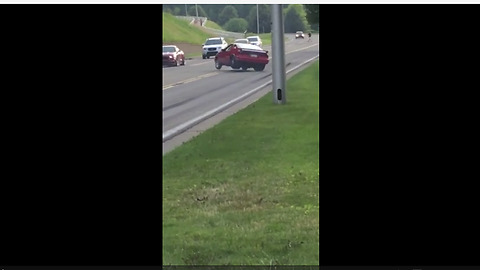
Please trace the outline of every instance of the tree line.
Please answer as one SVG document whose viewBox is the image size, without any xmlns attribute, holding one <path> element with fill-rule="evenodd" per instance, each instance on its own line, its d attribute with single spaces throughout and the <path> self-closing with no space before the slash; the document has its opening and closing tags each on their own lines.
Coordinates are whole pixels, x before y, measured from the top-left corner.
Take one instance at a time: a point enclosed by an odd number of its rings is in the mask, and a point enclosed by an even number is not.
<svg viewBox="0 0 480 270">
<path fill-rule="evenodd" d="M 185 16 L 196 16 L 198 8 L 198 16 L 205 17 L 223 27 L 224 30 L 235 32 L 242 32 L 246 31 L 256 33 L 257 31 L 257 5 L 247 4 L 224 5 L 216 4 L 204 4 L 195 6 L 194 4 L 164 4 L 163 11 L 174 15 Z M 318 20 L 318 15 L 319 5 L 289 4 L 291 5 L 283 5 L 285 27 L 285 32 L 291 33 L 298 31 L 303 31 L 318 30 L 319 25 Z M 270 5 L 258 4 L 259 23 L 258 28 L 260 33 L 267 33 L 271 32 L 271 9 Z"/>
</svg>

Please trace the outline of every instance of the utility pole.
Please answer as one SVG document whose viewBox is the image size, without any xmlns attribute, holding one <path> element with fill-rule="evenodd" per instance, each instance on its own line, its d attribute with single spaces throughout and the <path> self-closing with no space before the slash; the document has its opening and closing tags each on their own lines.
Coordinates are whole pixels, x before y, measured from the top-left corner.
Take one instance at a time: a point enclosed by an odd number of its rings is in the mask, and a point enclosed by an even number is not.
<svg viewBox="0 0 480 270">
<path fill-rule="evenodd" d="M 259 7 L 257 3 L 257 34 L 259 34 Z"/>
<path fill-rule="evenodd" d="M 198 9 L 197 4 L 195 4 L 196 10 L 196 16 L 198 20 Z"/>
<path fill-rule="evenodd" d="M 187 4 L 185 4 L 185 7 L 186 17 L 188 17 L 187 6 Z"/>
<path fill-rule="evenodd" d="M 272 9 L 272 66 L 273 95 L 275 104 L 286 104 L 285 71 L 285 59 L 284 36 L 284 27 L 282 5 L 280 4 L 272 4 Z"/>
</svg>

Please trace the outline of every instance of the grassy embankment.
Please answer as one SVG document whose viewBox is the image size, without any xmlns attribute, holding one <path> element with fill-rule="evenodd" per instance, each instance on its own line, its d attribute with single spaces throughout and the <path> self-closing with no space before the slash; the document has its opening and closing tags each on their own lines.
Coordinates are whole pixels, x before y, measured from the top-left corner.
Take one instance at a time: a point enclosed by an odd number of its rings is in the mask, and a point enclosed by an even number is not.
<svg viewBox="0 0 480 270">
<path fill-rule="evenodd" d="M 203 31 L 198 27 L 189 24 L 188 21 L 175 18 L 173 15 L 163 12 L 163 42 L 185 42 L 195 44 L 202 44 L 211 35 Z"/>
<path fill-rule="evenodd" d="M 254 36 L 259 35 L 264 45 L 270 45 L 271 43 L 271 34 L 269 33 L 258 34 L 254 33 L 247 33 L 247 36 Z M 223 28 L 216 23 L 212 21 L 208 20 L 206 24 L 207 27 L 216 29 L 220 30 L 224 30 Z M 228 40 L 228 39 L 226 40 L 230 43 L 234 41 L 234 39 Z"/>
<path fill-rule="evenodd" d="M 204 43 L 206 39 L 212 37 L 216 37 L 216 36 L 202 29 L 202 27 L 190 25 L 188 21 L 183 20 L 175 18 L 174 16 L 168 13 L 163 13 L 163 42 L 166 43 L 172 43 L 172 44 L 180 42 L 183 43 L 187 43 L 200 47 L 200 45 Z M 219 25 L 212 21 L 208 20 L 206 25 L 209 27 L 218 29 L 223 30 Z M 201 56 L 201 49 L 197 52 L 189 53 L 185 54 L 187 58 Z M 235 40 L 232 38 L 224 38 L 229 44 Z"/>
<path fill-rule="evenodd" d="M 196 46 L 199 46 L 204 43 L 206 39 L 212 37 L 216 36 L 205 31 L 201 27 L 190 25 L 187 21 L 175 18 L 174 16 L 168 13 L 163 13 L 163 42 L 166 43 L 177 43 L 175 42 L 189 43 Z M 271 45 L 271 33 L 259 34 L 262 39 L 263 45 Z M 219 25 L 212 21 L 207 20 L 206 26 L 212 28 L 216 29 L 223 30 Z M 188 58 L 201 56 L 201 51 L 191 53 L 187 53 L 186 56 Z M 232 43 L 234 40 L 234 38 L 226 38 L 227 43 Z M 253 35 L 257 35 L 253 33 L 248 33 L 248 36 Z"/>
<path fill-rule="evenodd" d="M 271 93 L 164 156 L 163 163 L 163 261 L 165 265 L 227 265 L 319 265 L 319 238 L 319 66 L 318 61 L 287 81 L 287 105 L 273 105 Z"/>
<path fill-rule="evenodd" d="M 221 26 L 214 22 L 210 20 L 207 20 L 206 27 L 207 27 L 219 30 L 225 31 Z M 233 43 L 235 39 L 234 38 L 226 37 L 225 36 L 225 40 L 229 43 Z"/>
<path fill-rule="evenodd" d="M 168 13 L 163 12 L 163 43 L 173 43 L 177 42 L 190 43 L 199 46 L 200 50 L 196 53 L 187 54 L 186 57 L 190 57 L 201 56 L 201 47 L 198 45 L 204 43 L 206 39 L 212 37 L 209 33 L 202 31 L 201 28 L 193 25 L 190 25 L 188 21 L 175 18 L 174 16 Z"/>
<path fill-rule="evenodd" d="M 210 20 L 207 20 L 206 24 L 204 25 L 207 27 L 220 30 L 224 30 L 221 26 L 214 22 Z"/>
</svg>

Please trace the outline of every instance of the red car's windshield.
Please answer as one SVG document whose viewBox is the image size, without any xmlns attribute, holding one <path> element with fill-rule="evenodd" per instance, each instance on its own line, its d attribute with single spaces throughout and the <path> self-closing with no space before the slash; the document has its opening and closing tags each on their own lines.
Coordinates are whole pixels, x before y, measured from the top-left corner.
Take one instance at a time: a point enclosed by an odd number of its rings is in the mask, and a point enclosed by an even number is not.
<svg viewBox="0 0 480 270">
<path fill-rule="evenodd" d="M 163 47 L 163 52 L 175 52 L 175 47 Z"/>
</svg>

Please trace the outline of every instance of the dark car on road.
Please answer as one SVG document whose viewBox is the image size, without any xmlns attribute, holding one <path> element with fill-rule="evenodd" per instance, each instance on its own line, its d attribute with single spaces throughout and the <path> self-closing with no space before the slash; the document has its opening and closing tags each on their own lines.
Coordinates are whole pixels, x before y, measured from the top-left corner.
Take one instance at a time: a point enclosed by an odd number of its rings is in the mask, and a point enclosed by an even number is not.
<svg viewBox="0 0 480 270">
<path fill-rule="evenodd" d="M 237 43 L 228 45 L 225 49 L 222 49 L 215 57 L 215 68 L 220 69 L 223 65 L 228 66 L 234 69 L 242 68 L 243 70 L 247 70 L 249 68 L 254 68 L 255 71 L 260 71 L 264 70 L 265 66 L 269 62 L 268 51 L 264 50 L 258 46 L 249 44 Z"/>
<path fill-rule="evenodd" d="M 185 57 L 184 52 L 174 45 L 165 45 L 167 46 L 163 46 L 163 54 L 162 52 L 163 58 L 163 65 L 166 66 L 164 65 L 172 66 L 185 65 Z"/>
</svg>

